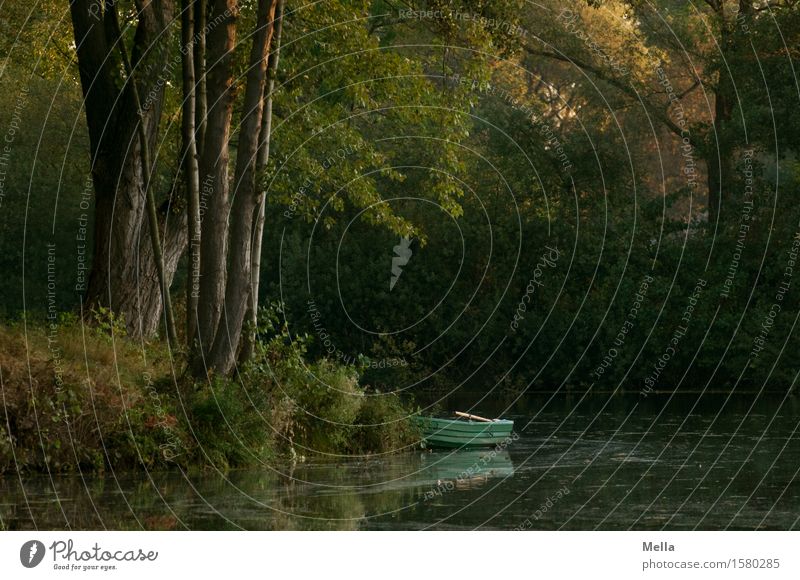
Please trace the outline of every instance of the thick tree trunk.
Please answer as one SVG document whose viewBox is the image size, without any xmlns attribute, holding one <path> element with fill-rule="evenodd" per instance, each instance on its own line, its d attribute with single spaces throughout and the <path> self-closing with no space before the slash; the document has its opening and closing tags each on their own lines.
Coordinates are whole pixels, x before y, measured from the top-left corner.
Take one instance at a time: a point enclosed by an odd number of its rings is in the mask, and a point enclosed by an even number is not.
<svg viewBox="0 0 800 580">
<path fill-rule="evenodd" d="M 251 284 L 247 314 L 245 318 L 248 327 L 243 335 L 239 360 L 242 364 L 251 358 L 253 352 L 256 338 L 259 299 L 260 272 L 266 202 L 266 191 L 262 188 L 257 188 L 258 194 L 253 220 L 253 247 L 251 259 Z M 273 38 L 267 68 L 267 81 L 264 91 L 264 109 L 259 138 L 259 145 L 256 163 L 256 176 L 263 174 L 269 160 L 271 136 L 273 94 L 279 61 L 284 7 L 284 0 L 279 0 L 275 13 Z"/>
<path fill-rule="evenodd" d="M 94 254 L 85 300 L 85 310 L 101 306 L 109 308 L 118 316 L 123 317 L 129 335 L 135 337 L 150 337 L 158 331 L 163 305 L 156 263 L 152 251 L 149 225 L 146 215 L 146 202 L 140 163 L 128 160 L 118 176 L 95 170 L 93 174 L 96 196 Z M 177 216 L 168 211 L 159 211 L 159 229 L 163 238 L 164 264 L 168 284 L 171 283 L 187 241 L 183 216 Z M 130 158 L 137 155 L 137 137 L 133 134 Z"/>
<path fill-rule="evenodd" d="M 169 289 L 172 281 L 167 279 L 160 230 L 162 226 L 160 222 L 153 192 L 153 182 L 152 175 L 155 170 L 151 154 L 151 147 L 143 120 L 143 109 L 134 72 L 130 62 L 119 25 L 116 3 L 106 2 L 107 19 L 107 25 L 114 39 L 114 43 L 122 59 L 126 77 L 126 89 L 130 90 L 137 119 L 136 130 L 141 152 L 141 162 L 146 203 L 146 208 L 153 261 L 155 263 L 163 304 L 165 325 L 169 342 L 173 348 L 178 348 L 177 337 Z"/>
<path fill-rule="evenodd" d="M 221 314 L 226 280 L 226 269 L 229 199 L 228 182 L 229 142 L 233 103 L 233 51 L 235 46 L 237 6 L 236 0 L 213 0 L 209 20 L 218 23 L 213 27 L 209 27 L 206 37 L 206 92 L 209 105 L 207 115 L 200 166 L 203 200 L 208 208 L 202 222 L 199 298 L 197 313 L 197 330 L 192 364 L 195 375 L 203 376 L 208 366 L 207 361 Z"/>
<path fill-rule="evenodd" d="M 131 86 L 125 83 L 118 51 L 114 45 L 113 14 L 105 11 L 103 0 L 71 0 L 70 7 L 91 148 L 91 168 L 96 198 L 93 264 L 86 291 L 86 308 L 108 307 L 118 316 L 124 317 L 128 332 L 133 336 L 150 336 L 156 332 L 161 317 L 162 299 L 157 266 L 152 250 L 146 212 L 145 172 L 143 168 L 141 144 L 136 132 L 139 119 Z M 167 28 L 175 10 L 170 0 L 156 2 L 137 2 L 138 18 L 131 59 L 133 67 L 143 73 L 136 76 L 140 94 L 148 95 L 141 118 L 145 141 L 152 150 L 156 144 L 163 100 L 163 83 L 157 83 L 167 61 L 163 52 L 169 40 Z M 165 281 L 170 283 L 186 241 L 185 230 L 180 219 L 162 211 L 158 217 L 163 238 Z M 145 55 L 150 67 L 142 66 Z"/>
<path fill-rule="evenodd" d="M 237 150 L 235 185 L 231 215 L 230 244 L 224 306 L 224 315 L 218 326 L 208 362 L 208 366 L 213 368 L 219 374 L 230 375 L 235 362 L 249 300 L 251 277 L 251 264 L 253 221 L 257 198 L 255 183 L 255 171 L 263 109 L 263 97 L 266 77 L 267 57 L 274 27 L 274 17 L 278 0 L 258 0 L 257 27 L 253 40 L 248 69 Z"/>
</svg>

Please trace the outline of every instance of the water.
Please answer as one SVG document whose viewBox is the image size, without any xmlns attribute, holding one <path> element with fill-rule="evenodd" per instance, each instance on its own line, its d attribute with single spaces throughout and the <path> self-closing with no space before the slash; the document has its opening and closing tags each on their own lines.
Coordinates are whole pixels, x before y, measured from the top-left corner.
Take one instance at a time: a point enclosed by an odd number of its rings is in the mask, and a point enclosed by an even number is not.
<svg viewBox="0 0 800 580">
<path fill-rule="evenodd" d="M 6 477 L 0 480 L 0 524 L 7 529 L 496 529 L 797 529 L 800 512 L 800 402 L 797 398 L 713 395 L 595 397 L 528 396 L 502 414 L 514 419 L 519 437 L 504 450 L 492 452 L 413 452 L 376 458 L 333 461 L 310 460 L 292 467 L 239 470 L 228 473 L 119 473 L 102 476 Z M 504 411 L 483 403 L 472 411 L 491 413 Z"/>
</svg>

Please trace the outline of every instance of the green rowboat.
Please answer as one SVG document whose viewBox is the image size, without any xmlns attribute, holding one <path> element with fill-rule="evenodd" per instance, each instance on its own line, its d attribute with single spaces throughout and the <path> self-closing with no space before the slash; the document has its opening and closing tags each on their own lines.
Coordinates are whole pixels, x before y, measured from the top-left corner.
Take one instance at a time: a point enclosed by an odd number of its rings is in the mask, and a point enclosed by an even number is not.
<svg viewBox="0 0 800 580">
<path fill-rule="evenodd" d="M 466 418 L 451 419 L 447 418 L 415 417 L 416 425 L 420 428 L 424 445 L 428 447 L 445 448 L 469 448 L 494 446 L 502 442 L 513 434 L 513 420 L 503 420 L 499 419 L 474 421 Z"/>
</svg>

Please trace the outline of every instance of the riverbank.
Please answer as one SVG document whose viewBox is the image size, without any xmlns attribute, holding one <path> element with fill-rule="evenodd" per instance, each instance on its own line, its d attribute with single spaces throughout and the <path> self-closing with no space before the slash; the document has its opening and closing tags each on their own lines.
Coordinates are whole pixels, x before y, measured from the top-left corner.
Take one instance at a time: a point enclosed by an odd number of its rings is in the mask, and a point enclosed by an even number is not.
<svg viewBox="0 0 800 580">
<path fill-rule="evenodd" d="M 0 529 L 17 530 L 142 530 L 190 529 L 195 530 L 412 530 L 435 529 L 554 530 L 558 529 L 661 530 L 707 529 L 776 530 L 797 528 L 800 482 L 796 476 L 800 447 L 796 430 L 800 399 L 778 395 L 755 397 L 735 394 L 695 396 L 575 396 L 529 393 L 502 414 L 515 420 L 517 438 L 503 449 L 427 450 L 366 459 L 345 456 L 335 460 L 316 457 L 271 468 L 254 467 L 223 472 L 135 471 L 106 476 L 69 474 L 0 477 Z"/>
<path fill-rule="evenodd" d="M 357 369 L 325 360 L 309 363 L 304 360 L 304 349 L 280 335 L 261 345 L 259 356 L 233 380 L 215 378 L 197 383 L 183 374 L 184 360 L 168 351 L 164 343 L 129 340 L 114 321 L 98 318 L 95 324 L 86 325 L 67 313 L 55 321 L 6 323 L 0 329 L 0 472 L 102 472 L 110 469 L 211 468 L 224 469 L 298 460 L 310 455 L 360 455 L 390 452 L 413 444 L 416 434 L 405 419 L 410 414 L 406 404 L 393 394 L 370 393 L 368 388 L 360 384 Z"/>
</svg>

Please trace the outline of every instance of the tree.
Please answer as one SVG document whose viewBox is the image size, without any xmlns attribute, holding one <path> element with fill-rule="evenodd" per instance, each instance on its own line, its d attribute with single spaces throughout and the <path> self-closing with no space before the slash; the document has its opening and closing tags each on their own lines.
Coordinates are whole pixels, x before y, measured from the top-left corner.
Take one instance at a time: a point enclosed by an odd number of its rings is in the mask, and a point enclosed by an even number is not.
<svg viewBox="0 0 800 580">
<path fill-rule="evenodd" d="M 126 31 L 118 32 L 116 26 L 118 3 L 99 0 L 71 0 L 70 8 L 90 143 L 91 170 L 95 194 L 93 261 L 85 301 L 87 307 L 105 306 L 124 319 L 131 336 L 150 336 L 156 332 L 162 312 L 163 296 L 173 277 L 187 240 L 184 218 L 171 211 L 171 199 L 163 203 L 155 216 L 160 232 L 153 232 L 148 216 L 148 189 L 155 168 L 147 166 L 143 148 L 155 151 L 164 101 L 164 88 L 174 6 L 171 0 L 149 1 L 137 0 L 134 5 L 135 28 L 131 42 L 130 71 L 134 78 L 127 78 L 119 44 L 128 42 Z M 159 260 L 150 241 L 159 233 L 163 243 L 163 284 L 159 282 Z M 147 95 L 137 106 L 137 95 Z"/>
<path fill-rule="evenodd" d="M 705 0 L 697 6 L 666 0 L 657 3 L 635 0 L 589 2 L 581 0 L 567 4 L 555 3 L 542 9 L 528 11 L 527 24 L 535 39 L 524 44 L 525 50 L 534 57 L 560 61 L 580 71 L 582 77 L 598 83 L 599 89 L 610 88 L 630 106 L 635 106 L 673 134 L 678 142 L 689 140 L 691 148 L 706 164 L 708 222 L 716 224 L 719 218 L 726 219 L 734 191 L 737 151 L 747 145 L 736 117 L 748 115 L 737 96 L 737 87 L 752 81 L 740 72 L 753 57 L 750 32 L 756 23 L 780 18 L 796 9 L 794 0 L 770 2 L 755 0 Z M 711 94 L 706 102 L 702 96 L 703 91 Z M 688 119 L 689 110 L 696 114 Z M 669 89 L 662 86 L 668 80 Z"/>
<path fill-rule="evenodd" d="M 212 194 L 210 209 L 201 226 L 200 272 L 201 278 L 198 305 L 196 348 L 193 369 L 200 376 L 211 371 L 225 375 L 230 373 L 235 362 L 249 301 L 254 215 L 257 202 L 256 180 L 256 160 L 260 141 L 268 54 L 274 29 L 274 17 L 279 0 L 259 0 L 244 90 L 232 194 L 228 177 L 229 144 L 233 103 L 234 67 L 233 52 L 237 26 L 234 17 L 237 7 L 233 0 L 218 0 L 213 3 L 210 16 L 225 15 L 222 23 L 209 32 L 207 39 L 207 99 L 210 104 L 201 160 L 201 174 L 211 182 Z"/>
<path fill-rule="evenodd" d="M 261 271 L 261 262 L 267 193 L 262 186 L 260 189 L 253 218 L 253 247 L 251 251 L 251 284 L 246 322 L 249 326 L 244 336 L 239 357 L 242 362 L 246 361 L 251 357 L 256 339 L 258 321 L 259 291 Z M 264 91 L 264 105 L 255 170 L 257 175 L 263 175 L 269 163 L 272 127 L 273 96 L 279 60 L 284 10 L 284 0 L 279 0 L 275 15 L 275 30 L 273 36 L 273 46 L 269 56 L 267 71 L 267 81 Z"/>
<path fill-rule="evenodd" d="M 205 1 L 182 0 L 181 34 L 182 74 L 182 92 L 183 96 L 181 122 L 183 148 L 182 156 L 187 202 L 188 245 L 189 253 L 189 270 L 186 285 L 186 335 L 191 342 L 196 331 L 199 290 L 201 225 L 200 202 L 200 188 L 198 158 L 198 138 L 197 93 L 204 94 L 204 83 L 195 90 L 198 68 L 195 57 L 202 60 L 205 56 L 202 51 L 196 51 L 196 46 L 199 42 L 199 37 L 204 37 L 204 32 L 195 26 L 195 7 L 199 8 L 198 21 L 204 21 Z M 200 69 L 200 75 L 205 74 Z"/>
</svg>

